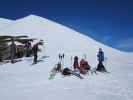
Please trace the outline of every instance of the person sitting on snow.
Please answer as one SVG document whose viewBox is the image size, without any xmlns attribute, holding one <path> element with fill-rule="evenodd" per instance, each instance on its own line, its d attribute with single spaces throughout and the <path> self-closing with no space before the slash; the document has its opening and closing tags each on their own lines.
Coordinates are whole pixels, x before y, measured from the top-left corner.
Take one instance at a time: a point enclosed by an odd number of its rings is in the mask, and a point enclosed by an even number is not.
<svg viewBox="0 0 133 100">
<path fill-rule="evenodd" d="M 80 65 L 80 73 L 85 74 L 89 71 L 87 70 L 90 70 L 90 66 L 86 60 L 82 59 L 81 58 Z"/>
<path fill-rule="evenodd" d="M 78 57 L 76 55 L 74 58 L 74 63 L 73 64 L 74 70 L 80 69 L 79 68 Z"/>
</svg>

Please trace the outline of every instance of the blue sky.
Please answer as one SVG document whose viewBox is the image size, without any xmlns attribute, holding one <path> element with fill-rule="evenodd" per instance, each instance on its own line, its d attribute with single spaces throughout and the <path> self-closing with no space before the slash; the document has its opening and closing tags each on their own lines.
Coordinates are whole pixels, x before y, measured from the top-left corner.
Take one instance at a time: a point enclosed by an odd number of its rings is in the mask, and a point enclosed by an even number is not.
<svg viewBox="0 0 133 100">
<path fill-rule="evenodd" d="M 38 15 L 55 21 L 70 27 L 91 37 L 98 41 L 99 41 L 105 44 L 123 51 L 126 51 L 133 52 L 133 4 L 133 0 L 1 0 L 0 3 L 0 17 L 6 18 L 9 19 L 16 19 L 27 16 L 27 15 L 32 14 Z"/>
</svg>

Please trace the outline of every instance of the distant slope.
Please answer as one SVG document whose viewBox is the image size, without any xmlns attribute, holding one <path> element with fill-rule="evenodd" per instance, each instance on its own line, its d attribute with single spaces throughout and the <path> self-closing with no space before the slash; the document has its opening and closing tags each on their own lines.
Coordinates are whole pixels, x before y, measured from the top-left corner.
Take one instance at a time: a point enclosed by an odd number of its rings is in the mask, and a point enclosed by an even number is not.
<svg viewBox="0 0 133 100">
<path fill-rule="evenodd" d="M 13 20 L 3 19 L 5 18 L 0 18 L 0 29 L 4 28 L 9 25 L 13 22 Z"/>
</svg>

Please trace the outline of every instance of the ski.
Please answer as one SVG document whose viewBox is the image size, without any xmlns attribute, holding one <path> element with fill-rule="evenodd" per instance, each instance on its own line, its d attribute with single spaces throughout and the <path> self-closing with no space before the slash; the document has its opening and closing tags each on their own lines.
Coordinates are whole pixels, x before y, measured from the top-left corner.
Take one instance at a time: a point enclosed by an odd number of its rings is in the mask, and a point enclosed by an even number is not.
<svg viewBox="0 0 133 100">
<path fill-rule="evenodd" d="M 38 62 L 43 62 L 45 60 L 37 60 L 36 64 L 34 61 L 32 64 L 33 65 L 40 63 Z"/>
<path fill-rule="evenodd" d="M 71 71 L 71 74 L 81 79 L 84 79 L 82 76 L 74 71 Z"/>
</svg>

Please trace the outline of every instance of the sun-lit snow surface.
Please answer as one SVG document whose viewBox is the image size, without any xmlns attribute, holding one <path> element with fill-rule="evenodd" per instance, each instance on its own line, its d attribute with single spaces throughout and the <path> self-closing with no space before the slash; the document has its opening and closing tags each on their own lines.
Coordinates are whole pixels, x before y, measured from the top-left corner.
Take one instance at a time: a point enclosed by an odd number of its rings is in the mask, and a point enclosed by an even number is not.
<svg viewBox="0 0 133 100">
<path fill-rule="evenodd" d="M 43 61 L 45 62 L 40 62 L 39 64 L 32 66 L 32 58 L 24 58 L 23 61 L 12 65 L 13 64 L 0 65 L 0 99 L 3 100 L 61 100 L 90 100 L 88 99 L 95 100 L 133 100 L 133 76 L 132 72 L 133 68 L 133 54 L 129 53 L 121 52 L 117 50 L 104 45 L 88 37 L 62 25 L 58 24 L 54 22 L 38 16 L 30 15 L 30 16 L 14 21 L 11 25 L 7 27 L 0 30 L 0 35 L 27 35 L 31 37 L 36 38 L 44 39 L 45 43 L 44 49 L 40 56 L 45 55 L 50 56 Z M 96 57 L 96 53 L 99 47 L 102 47 L 105 52 L 107 59 L 104 63 L 106 67 L 111 73 L 107 74 L 102 74 L 85 76 L 85 80 L 80 80 L 73 76 L 64 78 L 60 75 L 57 75 L 55 79 L 50 81 L 48 79 L 49 72 L 54 65 L 54 64 L 58 62 L 58 53 L 65 53 L 65 57 L 64 64 L 65 67 L 71 67 L 72 63 L 71 56 L 78 55 L 81 59 L 85 53 L 89 62 L 91 66 L 95 67 L 97 64 Z"/>
<path fill-rule="evenodd" d="M 5 18 L 0 18 L 0 29 L 4 29 L 3 28 L 8 26 L 9 25 L 13 23 L 13 20 L 3 19 Z"/>
</svg>

